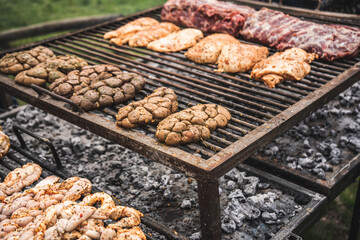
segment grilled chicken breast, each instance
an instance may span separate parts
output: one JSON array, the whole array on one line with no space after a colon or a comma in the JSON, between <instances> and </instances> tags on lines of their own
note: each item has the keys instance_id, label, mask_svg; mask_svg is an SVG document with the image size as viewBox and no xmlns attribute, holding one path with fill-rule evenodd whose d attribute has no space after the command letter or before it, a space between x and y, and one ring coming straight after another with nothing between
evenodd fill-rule
<instances>
[{"instance_id":1,"label":"grilled chicken breast","mask_svg":"<svg viewBox=\"0 0 360 240\"><path fill-rule=\"evenodd\" d=\"M159 39L148 44L147 48L155 51L162 52L174 52L183 50L193 46L201 39L203 38L203 33L199 30L191 28L187 28L174 33L169 34L165 37Z\"/></svg>"},{"instance_id":2,"label":"grilled chicken breast","mask_svg":"<svg viewBox=\"0 0 360 240\"><path fill-rule=\"evenodd\" d=\"M242 44L240 42L224 46L222 50L218 59L218 71L223 72L229 72L233 73L238 72L245 72L251 70L254 65L261 60L267 57L269 53L267 47L261 47L254 45L246 44Z\"/></svg>"},{"instance_id":3,"label":"grilled chicken breast","mask_svg":"<svg viewBox=\"0 0 360 240\"><path fill-rule=\"evenodd\" d=\"M219 33L221 34L213 34L208 36L203 39L193 47L188 50L185 54L186 57L193 61L197 63L203 64L208 63L215 64L217 61L221 51L223 47L229 44L238 43L239 41L235 38L233 37L228 34L223 34Z\"/></svg>"},{"instance_id":4,"label":"grilled chicken breast","mask_svg":"<svg viewBox=\"0 0 360 240\"><path fill-rule=\"evenodd\" d=\"M118 45L120 45L124 44L128 42L130 38L138 32L155 26L159 24L160 23L156 20L152 18L147 17L143 17L135 20L121 27L114 31L112 31L105 33L104 38L105 39L111 39L111 41Z\"/></svg>"},{"instance_id":5,"label":"grilled chicken breast","mask_svg":"<svg viewBox=\"0 0 360 240\"><path fill-rule=\"evenodd\" d=\"M298 81L305 77L311 70L310 64L313 60L318 58L318 55L313 53L309 53L299 48L292 48L283 52L279 52L257 63L254 67L250 77L256 80L262 80L268 86L272 88L277 84L281 83L285 80L294 80Z\"/></svg>"},{"instance_id":6,"label":"grilled chicken breast","mask_svg":"<svg viewBox=\"0 0 360 240\"><path fill-rule=\"evenodd\" d=\"M146 47L149 43L158 39L166 36L173 32L179 31L181 29L180 28L173 24L168 22L163 22L150 28L146 30L140 31L135 34L131 37L129 41L129 45L132 47Z\"/></svg>"}]
</instances>

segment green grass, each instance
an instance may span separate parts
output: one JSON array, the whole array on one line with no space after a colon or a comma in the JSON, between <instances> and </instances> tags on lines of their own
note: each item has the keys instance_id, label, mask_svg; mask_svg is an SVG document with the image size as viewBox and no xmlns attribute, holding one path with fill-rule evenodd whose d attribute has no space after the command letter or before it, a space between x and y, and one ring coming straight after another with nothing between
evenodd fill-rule
<instances>
[{"instance_id":1,"label":"green grass","mask_svg":"<svg viewBox=\"0 0 360 240\"><path fill-rule=\"evenodd\" d=\"M304 240L346 240L349 232L351 221L352 213L354 205L358 184L360 180L360 176L356 181L351 184L328 206L327 213L322 217L320 221L307 231L301 235ZM357 238L360 240L360 237Z\"/></svg>"},{"instance_id":2,"label":"green grass","mask_svg":"<svg viewBox=\"0 0 360 240\"><path fill-rule=\"evenodd\" d=\"M6 30L43 22L48 21L84 16L88 16L108 14L118 13L121 14L126 15L163 4L166 0L78 0L76 1L70 0L12 0L0 0L0 32Z\"/></svg>"}]
</instances>

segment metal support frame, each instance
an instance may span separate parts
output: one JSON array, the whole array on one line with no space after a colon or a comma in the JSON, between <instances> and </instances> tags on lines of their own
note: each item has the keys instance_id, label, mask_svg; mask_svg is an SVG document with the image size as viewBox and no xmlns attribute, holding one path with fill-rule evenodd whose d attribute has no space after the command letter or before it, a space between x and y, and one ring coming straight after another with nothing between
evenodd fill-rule
<instances>
[{"instance_id":1,"label":"metal support frame","mask_svg":"<svg viewBox=\"0 0 360 240\"><path fill-rule=\"evenodd\" d=\"M200 215L200 219L202 239L213 240L221 240L221 232L220 209L220 205L219 184L218 179L213 179L207 180L197 179L198 189L198 196Z\"/></svg>"},{"instance_id":2,"label":"metal support frame","mask_svg":"<svg viewBox=\"0 0 360 240\"><path fill-rule=\"evenodd\" d=\"M356 240L358 235L360 223L360 180L358 183L358 186L356 198L354 205L352 216L352 219L350 227L349 235L348 239L351 240Z\"/></svg>"}]
</instances>

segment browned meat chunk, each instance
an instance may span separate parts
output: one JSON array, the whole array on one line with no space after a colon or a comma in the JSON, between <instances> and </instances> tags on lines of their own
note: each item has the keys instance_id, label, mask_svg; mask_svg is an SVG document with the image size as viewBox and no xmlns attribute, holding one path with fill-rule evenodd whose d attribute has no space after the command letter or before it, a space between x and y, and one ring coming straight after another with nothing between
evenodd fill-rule
<instances>
[{"instance_id":1,"label":"browned meat chunk","mask_svg":"<svg viewBox=\"0 0 360 240\"><path fill-rule=\"evenodd\" d=\"M140 31L135 34L130 38L129 42L129 46L134 47L145 47L151 42L166 36L173 32L175 32L180 30L180 28L173 24L168 22L164 22L150 28L146 30Z\"/></svg>"},{"instance_id":2,"label":"browned meat chunk","mask_svg":"<svg viewBox=\"0 0 360 240\"><path fill-rule=\"evenodd\" d=\"M156 89L153 93L142 100L135 102L133 102L122 108L120 108L116 117L117 125L127 128L134 128L139 125L151 123L157 123L171 114L177 111L178 104L177 97L174 91L172 89L161 87Z\"/></svg>"},{"instance_id":3,"label":"browned meat chunk","mask_svg":"<svg viewBox=\"0 0 360 240\"><path fill-rule=\"evenodd\" d=\"M147 48L158 52L174 52L183 50L193 46L201 39L203 38L203 34L200 30L189 28L188 29L184 29L177 32L172 33L164 37L152 42L147 45Z\"/></svg>"},{"instance_id":4,"label":"browned meat chunk","mask_svg":"<svg viewBox=\"0 0 360 240\"><path fill-rule=\"evenodd\" d=\"M332 25L320 24L308 21L304 21L298 18L287 15L281 12L262 7L262 9L253 14L246 19L241 35L248 40L256 41L271 47L275 47L280 51L294 47L300 48L308 52L315 53L322 59L330 61L347 56L352 57L356 56L359 52L360 46L360 28L338 25Z\"/></svg>"},{"instance_id":5,"label":"browned meat chunk","mask_svg":"<svg viewBox=\"0 0 360 240\"><path fill-rule=\"evenodd\" d=\"M210 137L210 133L220 127L225 127L231 118L231 115L228 110L221 106L213 104L200 104L198 105L171 115L160 122L157 128L156 135L155 135L158 140L168 145L175 146L181 144L186 144L208 139Z\"/></svg>"},{"instance_id":6,"label":"browned meat chunk","mask_svg":"<svg viewBox=\"0 0 360 240\"><path fill-rule=\"evenodd\" d=\"M264 59L256 64L253 69L251 74L251 78L262 81L268 86L272 88L277 84L281 83L285 80L289 80L298 81L305 77L311 70L310 64L312 60L316 59L317 55L313 53L307 53L303 50L299 48L293 48L287 50L283 52L278 52L268 58Z\"/></svg>"},{"instance_id":7,"label":"browned meat chunk","mask_svg":"<svg viewBox=\"0 0 360 240\"><path fill-rule=\"evenodd\" d=\"M15 76L17 74L25 70L27 70L36 66L42 62L44 62L48 59L55 58L54 53L48 48L41 46L39 46L27 51L23 51L7 54L2 58L0 60L0 71L6 74L10 74Z\"/></svg>"},{"instance_id":8,"label":"browned meat chunk","mask_svg":"<svg viewBox=\"0 0 360 240\"><path fill-rule=\"evenodd\" d=\"M209 63L215 64L217 61L221 51L222 50L224 46L234 43L238 43L239 41L235 38L227 34L213 34L208 36L203 39L193 47L188 50L185 54L186 57L195 62L200 64Z\"/></svg>"},{"instance_id":9,"label":"browned meat chunk","mask_svg":"<svg viewBox=\"0 0 360 240\"><path fill-rule=\"evenodd\" d=\"M89 111L97 108L110 106L118 104L123 103L134 98L136 93L144 87L145 83L145 79L139 75L132 73L124 73L122 72L112 77L110 73L108 78L103 78L103 80L95 81L91 81L89 86L81 89L73 94L73 95L70 99L82 108L87 111ZM96 74L92 74L88 77L96 76ZM80 72L80 76L82 77L82 72ZM103 72L104 75L109 73ZM105 71L106 67L103 67L104 71ZM85 71L89 71L89 69L85 69ZM102 76L102 73L98 74Z\"/></svg>"},{"instance_id":10,"label":"browned meat chunk","mask_svg":"<svg viewBox=\"0 0 360 240\"><path fill-rule=\"evenodd\" d=\"M0 159L6 155L10 148L10 141L7 135L5 135L2 131L1 125L0 127Z\"/></svg>"},{"instance_id":11,"label":"browned meat chunk","mask_svg":"<svg viewBox=\"0 0 360 240\"><path fill-rule=\"evenodd\" d=\"M162 21L169 21L182 26L199 29L204 32L218 32L227 33L233 36L237 36L242 28L246 17L250 14L255 12L255 9L249 7L227 2L212 0L211 1L207 0L168 0L164 5L161 14Z\"/></svg>"},{"instance_id":12,"label":"browned meat chunk","mask_svg":"<svg viewBox=\"0 0 360 240\"><path fill-rule=\"evenodd\" d=\"M28 85L35 84L41 86L45 85L47 82L51 83L60 78L64 77L68 73L74 70L80 70L84 67L88 65L85 60L76 56L70 55L63 56L59 56L54 59L49 59L33 68L22 72L18 74L15 78L15 82L22 85Z\"/></svg>"},{"instance_id":13,"label":"browned meat chunk","mask_svg":"<svg viewBox=\"0 0 360 240\"><path fill-rule=\"evenodd\" d=\"M233 73L238 72L245 72L251 70L254 65L261 60L267 57L269 53L267 47L261 47L254 45L237 43L235 44L226 45L222 50L220 55L218 59L218 71L223 72L229 72Z\"/></svg>"},{"instance_id":14,"label":"browned meat chunk","mask_svg":"<svg viewBox=\"0 0 360 240\"><path fill-rule=\"evenodd\" d=\"M74 93L86 87L88 87L93 83L113 77L115 77L118 75L123 75L122 71L119 68L112 65L96 65L92 66L87 66L80 70L76 70L69 73L64 77L56 80L49 86L49 90L59 95L70 98Z\"/></svg>"},{"instance_id":15,"label":"browned meat chunk","mask_svg":"<svg viewBox=\"0 0 360 240\"><path fill-rule=\"evenodd\" d=\"M7 175L2 183L0 183L0 200L4 200L7 196L10 196L15 193L20 191L25 187L30 185L39 179L40 176L42 171L41 167L37 164L33 163L29 163L25 165L24 165L20 168L16 168L16 169L12 171ZM4 208L0 213L4 214Z\"/></svg>"},{"instance_id":16,"label":"browned meat chunk","mask_svg":"<svg viewBox=\"0 0 360 240\"><path fill-rule=\"evenodd\" d=\"M156 20L152 18L147 17L143 17L135 20L117 29L117 30L105 33L104 38L107 39L111 39L111 42L116 43L114 44L121 45L127 43L131 37L137 33L137 32L148 29L154 26L159 24L160 23Z\"/></svg>"}]
</instances>

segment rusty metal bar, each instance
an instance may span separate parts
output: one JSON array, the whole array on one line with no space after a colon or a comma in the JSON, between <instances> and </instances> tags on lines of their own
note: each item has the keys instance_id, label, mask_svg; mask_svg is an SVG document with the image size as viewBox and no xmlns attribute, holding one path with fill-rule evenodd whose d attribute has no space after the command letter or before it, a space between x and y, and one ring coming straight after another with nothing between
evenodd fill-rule
<instances>
[{"instance_id":1,"label":"rusty metal bar","mask_svg":"<svg viewBox=\"0 0 360 240\"><path fill-rule=\"evenodd\" d=\"M348 240L354 240L358 239L359 228L360 224L360 182L358 182L358 187L355 201L353 210L351 223L350 228Z\"/></svg>"},{"instance_id":2,"label":"rusty metal bar","mask_svg":"<svg viewBox=\"0 0 360 240\"><path fill-rule=\"evenodd\" d=\"M221 232L220 209L220 205L219 186L218 179L205 180L201 179L196 179L197 183L197 187L199 203L200 217L202 239L221 240Z\"/></svg>"},{"instance_id":3,"label":"rusty metal bar","mask_svg":"<svg viewBox=\"0 0 360 240\"><path fill-rule=\"evenodd\" d=\"M272 92L281 95L298 100L294 94L286 93L288 92L279 91L279 89L270 89L264 85L260 85L252 83L252 82L235 77L229 74L221 73L201 67L193 63L188 63L184 61L180 61L151 52L138 48L132 48L125 45L121 45L123 46L118 46L113 49L125 49L127 50L136 52L150 56L154 58L157 58L176 63L184 66L189 67L192 69L196 69L211 74L223 77L225 77L238 82L249 86L250 87L254 87L259 88L268 92ZM88 33L86 34L89 35L95 36L99 38L99 35ZM249 75L245 76L238 74L249 79ZM101 40L105 42L107 41L103 40Z\"/></svg>"},{"instance_id":4,"label":"rusty metal bar","mask_svg":"<svg viewBox=\"0 0 360 240\"><path fill-rule=\"evenodd\" d=\"M48 45L62 50L73 54L76 54L85 58L87 58L91 59L100 63L111 64L113 64L122 69L127 71L136 73L147 78L184 90L188 92L191 92L197 95L200 95L206 98L212 99L214 102L231 105L235 105L233 103L227 100L215 97L211 95L201 92L195 90L191 88L185 87L181 85L165 80L150 76L141 72L118 65L108 61L98 59L89 55L77 52L63 48L53 44L49 43ZM273 117L272 115L251 108L243 105L236 104L236 108L240 108L253 114L261 116L269 119ZM133 67L136 69L142 69L142 67L137 66L134 64L128 63L128 65ZM184 82L186 84L187 82L177 78L173 78L180 82ZM97 53L87 51L89 52L86 53L93 55L98 55ZM218 91L214 91L221 95L225 95Z\"/></svg>"},{"instance_id":5,"label":"rusty metal bar","mask_svg":"<svg viewBox=\"0 0 360 240\"><path fill-rule=\"evenodd\" d=\"M235 87L242 90L248 91L255 94L263 96L280 101L289 103L293 104L295 101L284 98L279 97L276 95L265 92L258 91L241 85L235 84L231 82L218 78L212 77L211 75L207 75L203 73L198 72L182 67L176 65L170 64L166 61L160 61L156 59L145 56L138 54L130 53L132 52L122 50L118 48L110 47L99 44L92 42L76 37L72 37L72 38L82 42L90 44L110 50L125 54L130 56L158 63L164 66L170 67L179 70L202 77L210 79L223 84ZM287 105L279 104L276 102L270 102L276 105L283 108L289 107ZM247 97L253 98L259 101L263 100L247 94L243 94ZM176 76L185 77L182 75L171 72L172 75ZM121 58L123 57L116 55L107 53L107 54ZM165 72L170 73L159 68L155 68L161 71ZM194 81L194 78L191 78L184 76L188 79ZM237 91L236 94L242 94L241 92ZM126 58L127 60L130 58Z\"/></svg>"},{"instance_id":6,"label":"rusty metal bar","mask_svg":"<svg viewBox=\"0 0 360 240\"><path fill-rule=\"evenodd\" d=\"M234 165L242 159L245 159L267 143L269 138L273 139L281 134L308 115L314 109L322 105L356 82L360 76L360 63L358 63L333 79L322 87L307 96L266 123L254 130L246 136L246 139L239 140L208 160L209 164L209 171L213 173L216 176L221 176L231 169L233 165Z\"/></svg>"},{"instance_id":7,"label":"rusty metal bar","mask_svg":"<svg viewBox=\"0 0 360 240\"><path fill-rule=\"evenodd\" d=\"M126 65L133 67L137 66L137 68L158 75L183 84L190 85L191 87L200 89L209 92L215 93L231 99L236 100L244 104L275 113L279 113L282 111L275 108L265 106L252 101L247 100L244 98L252 98L258 101L262 101L263 99L252 96L248 94L243 93L224 87L206 82L198 79L185 76L172 72L153 67L143 63L124 58L120 56L102 51L97 48L95 53L93 49L85 45L73 42L71 43L82 47L76 47L65 43L55 42L67 47L90 54L113 61ZM271 104L284 109L288 106L270 101L266 101ZM243 99L232 94L242 95ZM233 94L224 93L225 91L231 93ZM201 85L197 84L200 83Z\"/></svg>"}]
</instances>

